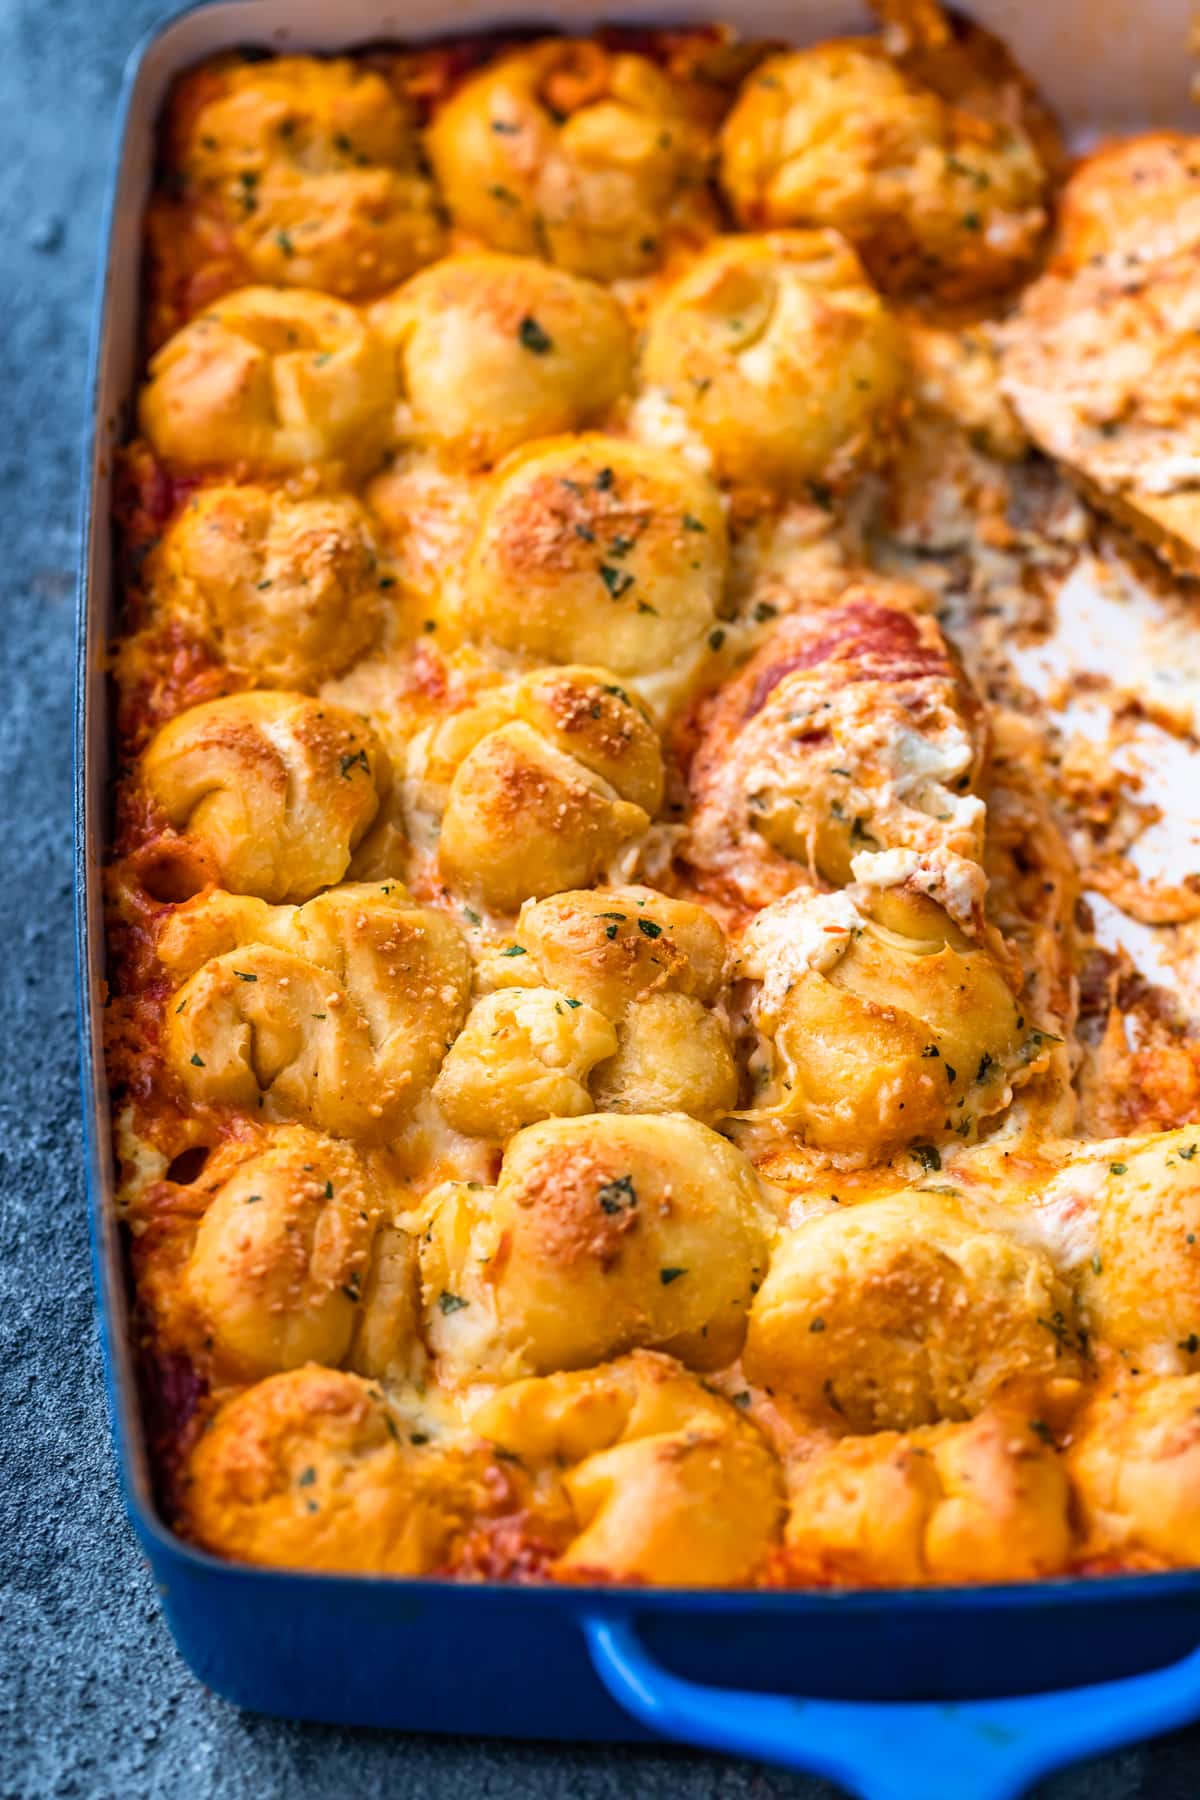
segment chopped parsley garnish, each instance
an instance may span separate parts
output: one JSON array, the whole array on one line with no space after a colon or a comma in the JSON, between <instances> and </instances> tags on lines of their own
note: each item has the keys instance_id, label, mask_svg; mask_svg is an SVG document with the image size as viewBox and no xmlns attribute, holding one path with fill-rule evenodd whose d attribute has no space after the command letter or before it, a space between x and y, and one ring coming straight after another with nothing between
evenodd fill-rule
<instances>
[{"instance_id":1,"label":"chopped parsley garnish","mask_svg":"<svg viewBox=\"0 0 1200 1800\"><path fill-rule=\"evenodd\" d=\"M291 239L287 232L279 229L276 233L276 240L285 257L291 258L295 253L295 249Z\"/></svg>"},{"instance_id":2,"label":"chopped parsley garnish","mask_svg":"<svg viewBox=\"0 0 1200 1800\"><path fill-rule=\"evenodd\" d=\"M688 1270L683 1267L665 1267L660 1269L660 1281L662 1285L667 1286L686 1274Z\"/></svg>"},{"instance_id":3,"label":"chopped parsley garnish","mask_svg":"<svg viewBox=\"0 0 1200 1800\"><path fill-rule=\"evenodd\" d=\"M525 948L519 945L513 944L504 949L501 953L502 957L511 958L527 954Z\"/></svg>"},{"instance_id":4,"label":"chopped parsley garnish","mask_svg":"<svg viewBox=\"0 0 1200 1800\"><path fill-rule=\"evenodd\" d=\"M340 770L343 777L349 777L351 770L360 765L369 775L370 767L365 749L361 749L353 753L348 752L341 755L339 759Z\"/></svg>"},{"instance_id":5,"label":"chopped parsley garnish","mask_svg":"<svg viewBox=\"0 0 1200 1800\"><path fill-rule=\"evenodd\" d=\"M578 1009L583 1003L579 1000L568 996L564 996L567 1006L572 1009Z\"/></svg>"},{"instance_id":6,"label":"chopped parsley garnish","mask_svg":"<svg viewBox=\"0 0 1200 1800\"><path fill-rule=\"evenodd\" d=\"M709 648L715 652L720 650L724 644L726 635L723 629L717 628L712 631L709 636L708 641Z\"/></svg>"},{"instance_id":7,"label":"chopped parsley garnish","mask_svg":"<svg viewBox=\"0 0 1200 1800\"><path fill-rule=\"evenodd\" d=\"M325 1199L333 1199L333 1186L331 1180L327 1180L325 1187Z\"/></svg>"},{"instance_id":8,"label":"chopped parsley garnish","mask_svg":"<svg viewBox=\"0 0 1200 1800\"><path fill-rule=\"evenodd\" d=\"M297 1478L297 1485L303 1487L312 1485L316 1480L316 1469L311 1465L304 1468Z\"/></svg>"},{"instance_id":9,"label":"chopped parsley garnish","mask_svg":"<svg viewBox=\"0 0 1200 1800\"><path fill-rule=\"evenodd\" d=\"M521 320L518 329L518 338L523 348L537 355L547 354L553 347L552 340L535 318L526 314Z\"/></svg>"},{"instance_id":10,"label":"chopped parsley garnish","mask_svg":"<svg viewBox=\"0 0 1200 1800\"><path fill-rule=\"evenodd\" d=\"M190 1060L192 1065L198 1067L204 1067L206 1066L203 1060L197 1052L193 1052Z\"/></svg>"},{"instance_id":11,"label":"chopped parsley garnish","mask_svg":"<svg viewBox=\"0 0 1200 1800\"><path fill-rule=\"evenodd\" d=\"M618 569L607 563L601 563L598 568L598 573L612 599L619 599L633 586L635 578L630 572Z\"/></svg>"},{"instance_id":12,"label":"chopped parsley garnish","mask_svg":"<svg viewBox=\"0 0 1200 1800\"><path fill-rule=\"evenodd\" d=\"M920 1164L927 1173L940 1171L942 1166L940 1154L936 1147L930 1144L920 1143L914 1143L910 1145L910 1153Z\"/></svg>"},{"instance_id":13,"label":"chopped parsley garnish","mask_svg":"<svg viewBox=\"0 0 1200 1800\"><path fill-rule=\"evenodd\" d=\"M342 1291L351 1302L357 1303L360 1298L360 1274L356 1271L351 1274L348 1280L343 1286Z\"/></svg>"},{"instance_id":14,"label":"chopped parsley garnish","mask_svg":"<svg viewBox=\"0 0 1200 1800\"><path fill-rule=\"evenodd\" d=\"M450 1315L466 1308L470 1303L460 1296L451 1292L444 1290L438 1296L438 1305L443 1315Z\"/></svg>"},{"instance_id":15,"label":"chopped parsley garnish","mask_svg":"<svg viewBox=\"0 0 1200 1800\"><path fill-rule=\"evenodd\" d=\"M1114 1162L1109 1165L1110 1173L1116 1176L1121 1176L1128 1172L1126 1164L1119 1162Z\"/></svg>"},{"instance_id":16,"label":"chopped parsley garnish","mask_svg":"<svg viewBox=\"0 0 1200 1800\"><path fill-rule=\"evenodd\" d=\"M600 491L609 491L614 485L614 473L611 467L605 466L598 471L594 479L594 487Z\"/></svg>"},{"instance_id":17,"label":"chopped parsley garnish","mask_svg":"<svg viewBox=\"0 0 1200 1800\"><path fill-rule=\"evenodd\" d=\"M252 983L256 983L258 979L257 974L250 972L244 972L235 969L233 972L238 979L244 982Z\"/></svg>"},{"instance_id":18,"label":"chopped parsley garnish","mask_svg":"<svg viewBox=\"0 0 1200 1800\"><path fill-rule=\"evenodd\" d=\"M1046 1422L1040 1419L1033 1419L1029 1421L1030 1430L1049 1446L1054 1447L1056 1442L1053 1432Z\"/></svg>"},{"instance_id":19,"label":"chopped parsley garnish","mask_svg":"<svg viewBox=\"0 0 1200 1800\"><path fill-rule=\"evenodd\" d=\"M604 1183L597 1191L597 1201L602 1211L609 1215L613 1215L635 1208L638 1199L632 1177L627 1174Z\"/></svg>"},{"instance_id":20,"label":"chopped parsley garnish","mask_svg":"<svg viewBox=\"0 0 1200 1800\"><path fill-rule=\"evenodd\" d=\"M683 528L688 532L705 533L707 529L705 525L691 514L685 512L682 519Z\"/></svg>"},{"instance_id":21,"label":"chopped parsley garnish","mask_svg":"<svg viewBox=\"0 0 1200 1800\"><path fill-rule=\"evenodd\" d=\"M826 1327L824 1319L817 1315L810 1323L809 1329L810 1333L821 1333L825 1331Z\"/></svg>"},{"instance_id":22,"label":"chopped parsley garnish","mask_svg":"<svg viewBox=\"0 0 1200 1800\"><path fill-rule=\"evenodd\" d=\"M1050 1332L1055 1338L1060 1348L1067 1343L1069 1335L1067 1324L1061 1311L1056 1310L1048 1320L1039 1316L1036 1322Z\"/></svg>"},{"instance_id":23,"label":"chopped parsley garnish","mask_svg":"<svg viewBox=\"0 0 1200 1800\"><path fill-rule=\"evenodd\" d=\"M639 930L649 939L656 939L662 935L662 927L652 920L641 916L637 921Z\"/></svg>"}]
</instances>

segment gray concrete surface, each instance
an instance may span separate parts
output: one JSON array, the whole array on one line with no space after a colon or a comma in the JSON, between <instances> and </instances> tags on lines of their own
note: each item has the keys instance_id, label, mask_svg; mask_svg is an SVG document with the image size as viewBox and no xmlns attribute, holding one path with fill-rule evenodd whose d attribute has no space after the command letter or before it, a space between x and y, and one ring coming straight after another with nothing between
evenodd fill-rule
<instances>
[{"instance_id":1,"label":"gray concrete surface","mask_svg":"<svg viewBox=\"0 0 1200 1800\"><path fill-rule=\"evenodd\" d=\"M80 1163L70 941L69 746L76 470L87 325L102 180L122 59L161 8L141 0L0 0L0 691L0 1404L0 1796L245 1797L421 1796L423 1800L492 1796L497 1800L767 1800L767 1796L828 1797L831 1789L758 1768L672 1751L609 1752L424 1739L293 1726L242 1716L201 1689L176 1656L118 1503L93 1323ZM1200 1791L1200 1734L1192 1733L1062 1777L1045 1791L1059 1800L1193 1800Z\"/></svg>"}]
</instances>

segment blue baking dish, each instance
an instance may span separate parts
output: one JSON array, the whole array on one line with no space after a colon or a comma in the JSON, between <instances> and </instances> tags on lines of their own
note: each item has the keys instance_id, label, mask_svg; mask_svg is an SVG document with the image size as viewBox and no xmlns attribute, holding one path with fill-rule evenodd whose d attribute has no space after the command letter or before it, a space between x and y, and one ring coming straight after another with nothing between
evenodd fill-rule
<instances>
[{"instance_id":1,"label":"blue baking dish","mask_svg":"<svg viewBox=\"0 0 1200 1800\"><path fill-rule=\"evenodd\" d=\"M109 734L103 657L113 615L108 481L134 381L141 215L151 177L154 118L174 72L233 43L329 49L375 38L538 21L536 6L507 13L483 0L459 0L452 12L414 0L400 12L362 0L212 0L165 23L131 58L121 99L92 334L82 492L75 759L77 948L84 1112L94 1269L111 1412L125 1501L181 1653L198 1677L227 1700L256 1712L335 1723L518 1737L633 1742L664 1736L824 1775L867 1800L1009 1800L1049 1770L1200 1718L1200 1571L983 1588L851 1593L663 1591L469 1584L293 1574L222 1563L175 1538L156 1511L130 1353L126 1284L113 1200L113 1168L99 1020L104 996L100 874L106 831ZM1135 42L1106 26L1099 0L1063 0L1051 8L997 0L970 9L1005 34L1078 130L1172 122L1185 105L1187 0L1160 0L1141 9ZM795 11L782 0L738 6L700 0L678 9L690 19L736 13L744 30L796 37ZM802 25L805 38L863 24L861 11L838 0L809 0ZM569 0L552 8L556 27L591 24L587 7Z\"/></svg>"}]
</instances>

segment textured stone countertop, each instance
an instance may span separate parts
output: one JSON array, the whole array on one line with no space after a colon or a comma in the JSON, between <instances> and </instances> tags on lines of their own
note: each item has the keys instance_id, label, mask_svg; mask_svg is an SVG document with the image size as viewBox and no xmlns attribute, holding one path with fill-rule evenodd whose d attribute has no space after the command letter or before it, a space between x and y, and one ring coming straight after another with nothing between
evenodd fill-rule
<instances>
[{"instance_id":1,"label":"textured stone countertop","mask_svg":"<svg viewBox=\"0 0 1200 1800\"><path fill-rule=\"evenodd\" d=\"M94 1327L85 1222L73 1010L69 777L76 485L88 319L102 185L121 68L128 49L165 7L134 0L0 0L0 257L3 267L0 489L3 499L0 768L5 1059L0 1104L0 1800L27 1796L334 1797L561 1800L759 1800L832 1795L824 1784L674 1750L607 1751L409 1737L286 1724L242 1715L203 1690L176 1655L118 1501ZM1058 1800L1193 1800L1200 1791L1200 1731L1064 1775L1044 1791Z\"/></svg>"}]
</instances>

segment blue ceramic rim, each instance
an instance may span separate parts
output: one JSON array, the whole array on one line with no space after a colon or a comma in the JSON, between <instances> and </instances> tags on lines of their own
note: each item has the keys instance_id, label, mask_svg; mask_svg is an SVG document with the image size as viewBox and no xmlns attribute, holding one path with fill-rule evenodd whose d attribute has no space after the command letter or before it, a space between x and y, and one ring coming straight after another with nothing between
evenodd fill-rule
<instances>
[{"instance_id":1,"label":"blue ceramic rim","mask_svg":"<svg viewBox=\"0 0 1200 1800\"><path fill-rule=\"evenodd\" d=\"M196 1573L266 1585L308 1586L315 1594L340 1585L422 1597L444 1592L515 1591L513 1583L491 1581L460 1583L437 1577L412 1578L269 1568L219 1559L177 1535L140 1491L133 1470L146 1462L140 1407L118 1296L125 1277L108 1252L110 1148L101 1142L103 1055L98 1032L93 1040L94 974L89 926L88 739L92 625L89 586L92 534L111 528L109 518L96 518L93 472L101 427L97 406L103 353L109 327L107 286L112 230L130 113L147 55L183 20L224 0L192 0L150 27L134 45L125 64L114 124L109 175L103 203L88 353L79 509L73 738L74 893L77 1025L81 1070L83 1143L93 1275L111 1428L125 1507L140 1543L154 1564L159 1558L181 1560ZM865 1589L662 1588L532 1584L519 1587L523 1602L598 1615L629 1612L792 1613L808 1621L835 1613L896 1614L1028 1611L1032 1620L1048 1606L1092 1607L1156 1602L1192 1593L1200 1601L1200 1568L1157 1573L1053 1577L1030 1583Z\"/></svg>"}]
</instances>

